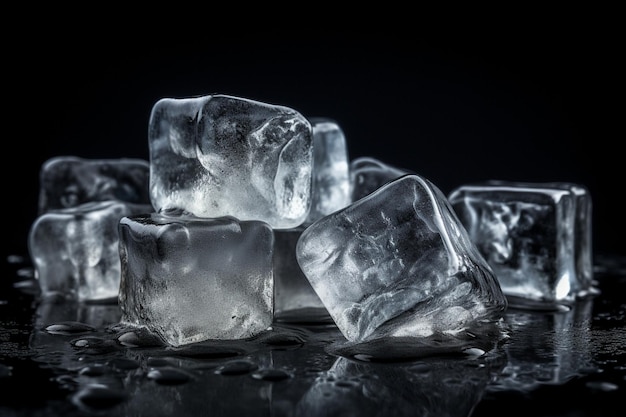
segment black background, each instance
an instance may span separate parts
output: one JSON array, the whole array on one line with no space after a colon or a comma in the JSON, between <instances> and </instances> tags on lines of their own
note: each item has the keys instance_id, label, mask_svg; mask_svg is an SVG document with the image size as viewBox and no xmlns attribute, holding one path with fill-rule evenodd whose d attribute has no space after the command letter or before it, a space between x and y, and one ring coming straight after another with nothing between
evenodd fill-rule
<instances>
[{"instance_id":1,"label":"black background","mask_svg":"<svg viewBox=\"0 0 626 417\"><path fill-rule=\"evenodd\" d=\"M11 230L8 253L25 252L28 230L36 215L40 165L52 156L73 155L89 158L148 157L147 127L152 106L161 97L177 98L220 93L291 107L307 117L322 116L335 119L346 135L350 157L371 156L424 175L446 193L463 183L486 179L530 181L570 181L587 185L594 201L594 251L624 254L621 236L626 230L622 216L623 71L619 63L623 50L614 11L582 10L567 16L562 9L549 14L544 10L521 15L514 11L478 19L460 14L454 22L440 15L441 24L433 23L429 14L399 10L393 15L378 16L375 9L367 21L337 15L335 10L300 11L285 9L270 21L241 16L247 6L239 5L240 13L216 13L190 9L170 16L173 4L157 18L139 15L126 16L127 10L55 18L38 9L36 18L27 12L4 38L3 62L5 91L4 120L4 174L8 192L3 200L4 220Z\"/></svg>"}]
</instances>

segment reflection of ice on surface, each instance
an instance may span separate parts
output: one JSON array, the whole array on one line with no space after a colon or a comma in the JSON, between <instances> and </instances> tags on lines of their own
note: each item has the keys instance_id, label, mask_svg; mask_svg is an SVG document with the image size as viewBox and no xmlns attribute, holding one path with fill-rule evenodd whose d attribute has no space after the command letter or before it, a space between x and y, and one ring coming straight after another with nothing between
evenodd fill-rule
<instances>
[{"instance_id":1,"label":"reflection of ice on surface","mask_svg":"<svg viewBox=\"0 0 626 417\"><path fill-rule=\"evenodd\" d=\"M436 358L401 364L359 362L340 357L329 370L320 375L298 403L296 416L316 416L325 415L325 410L333 410L333 415L386 416L452 416L461 417L470 415L472 410L480 400L486 387L504 363L496 356L464 361Z\"/></svg>"},{"instance_id":2,"label":"reflection of ice on surface","mask_svg":"<svg viewBox=\"0 0 626 417\"><path fill-rule=\"evenodd\" d=\"M591 332L593 300L580 300L573 304L570 310L565 312L532 312L520 310L508 310L505 319L510 328L511 340L503 346L507 353L508 361L501 374L489 390L511 390L530 391L543 384L562 384L571 379L597 368L592 359L592 346L593 340Z\"/></svg>"},{"instance_id":3,"label":"reflection of ice on surface","mask_svg":"<svg viewBox=\"0 0 626 417\"><path fill-rule=\"evenodd\" d=\"M272 331L254 340L201 343L174 348L157 344L127 345L117 342L125 329L117 323L120 313L117 305L67 303L63 298L56 304L32 303L31 278L23 258L12 257L10 275L17 281L10 287L21 296L3 294L9 302L0 305L0 325L4 335L0 340L0 351L4 354L0 374L14 393L45 385L46 391L37 391L37 401L18 404L36 415L84 416L86 411L112 417L150 415L155 417L176 415L196 417L210 408L215 415L294 416L312 414L324 403L327 414L347 409L355 415L385 415L386 406L402 415L412 403L416 411L428 407L446 415L467 417L466 407L474 400L478 403L471 416L493 415L492 410L501 410L514 405L537 411L546 407L538 402L549 394L555 415L598 415L617 416L624 382L626 354L624 322L624 303L620 296L626 283L626 261L602 257L597 269L604 296L566 314L508 309L504 318L511 327L510 337L498 347L490 351L464 355L426 357L382 355L366 362L330 352L328 346L346 341L335 325L274 325ZM251 373L221 375L215 371L232 360L250 360L261 369L277 369L290 377L274 381L255 379ZM95 331L49 334L44 327L69 322L83 323L74 328L94 327ZM14 413L10 399L4 396L0 412ZM189 377L183 384L176 376L183 374ZM95 386L107 388L106 392L90 390ZM18 315L28 321L9 320ZM98 406L90 410L82 401ZM20 336L26 329L29 339ZM26 366L29 358L35 365Z\"/></svg>"}]
</instances>

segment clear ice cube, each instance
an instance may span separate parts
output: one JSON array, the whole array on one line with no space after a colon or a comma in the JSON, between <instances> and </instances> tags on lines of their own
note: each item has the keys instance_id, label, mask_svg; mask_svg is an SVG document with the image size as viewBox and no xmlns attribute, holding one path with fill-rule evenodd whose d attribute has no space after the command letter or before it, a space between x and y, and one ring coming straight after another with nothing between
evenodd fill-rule
<instances>
[{"instance_id":1,"label":"clear ice cube","mask_svg":"<svg viewBox=\"0 0 626 417\"><path fill-rule=\"evenodd\" d=\"M328 314L326 309L299 266L296 257L296 243L305 229L304 225L297 228L286 230L274 230L275 238L273 260L275 295L275 318L280 321L292 322L296 321L307 322L328 321Z\"/></svg>"},{"instance_id":2,"label":"clear ice cube","mask_svg":"<svg viewBox=\"0 0 626 417\"><path fill-rule=\"evenodd\" d=\"M150 183L150 196L155 210L179 208L201 217L234 216L241 220L258 220L267 222L274 228L290 228L302 225L308 215L311 203L311 180L313 161L313 136L311 123L294 109L226 95L211 95L184 99L163 98L153 106L149 122L149 148L151 172Z\"/></svg>"},{"instance_id":3,"label":"clear ice cube","mask_svg":"<svg viewBox=\"0 0 626 417\"><path fill-rule=\"evenodd\" d=\"M565 182L534 183L492 180L474 184L461 185L449 194L449 200L476 246L493 268L504 292L509 297L524 304L524 300L548 304L569 303L578 298L598 292L593 285L591 221L592 202L589 191L582 185Z\"/></svg>"},{"instance_id":4,"label":"clear ice cube","mask_svg":"<svg viewBox=\"0 0 626 417\"><path fill-rule=\"evenodd\" d=\"M119 299L123 323L146 328L170 345L179 346L211 339L243 339L255 336L271 326L273 318L274 285L272 267L274 236L270 225L261 221L241 221L231 216L216 218L200 218L178 208L145 215L122 218L119 225L122 272Z\"/></svg>"},{"instance_id":5,"label":"clear ice cube","mask_svg":"<svg viewBox=\"0 0 626 417\"><path fill-rule=\"evenodd\" d=\"M115 299L118 295L121 270L119 252L118 222L123 216L152 212L152 206L148 204L133 204L120 201L109 200L91 202L64 209L51 210L37 217L31 226L28 239L28 248L43 297L57 295L82 301L93 300Z\"/></svg>"},{"instance_id":6,"label":"clear ice cube","mask_svg":"<svg viewBox=\"0 0 626 417\"><path fill-rule=\"evenodd\" d=\"M81 204L96 201L116 200L136 204L151 204L149 194L149 185L150 169L148 161L134 158L104 159L89 159L72 156L58 156L45 161L40 170L39 215L51 210L75 207Z\"/></svg>"},{"instance_id":7,"label":"clear ice cube","mask_svg":"<svg viewBox=\"0 0 626 417\"><path fill-rule=\"evenodd\" d=\"M309 118L312 125L313 139L312 203L305 226L324 216L347 206L350 202L350 184L348 154L346 140L343 131L336 122L329 118Z\"/></svg>"},{"instance_id":8,"label":"clear ice cube","mask_svg":"<svg viewBox=\"0 0 626 417\"><path fill-rule=\"evenodd\" d=\"M507 302L490 267L471 241L442 192L429 181L415 174L398 178L348 206L317 221L304 231L297 243L296 254L300 266L342 333L350 341L364 341L368 339L388 337L428 337L434 334L452 334L465 330L479 320L497 319L506 307Z\"/></svg>"},{"instance_id":9,"label":"clear ice cube","mask_svg":"<svg viewBox=\"0 0 626 417\"><path fill-rule=\"evenodd\" d=\"M358 157L351 161L349 166L350 178L350 195L351 201L355 201L371 193L385 184L406 174L414 174L414 172L408 170L395 167L373 157Z\"/></svg>"}]
</instances>

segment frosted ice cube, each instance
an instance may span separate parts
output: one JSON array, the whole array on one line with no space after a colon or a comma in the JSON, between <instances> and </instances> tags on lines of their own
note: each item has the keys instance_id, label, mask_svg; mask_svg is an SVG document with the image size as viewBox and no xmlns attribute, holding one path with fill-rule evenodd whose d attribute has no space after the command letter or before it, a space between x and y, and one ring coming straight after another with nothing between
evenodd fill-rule
<instances>
[{"instance_id":1,"label":"frosted ice cube","mask_svg":"<svg viewBox=\"0 0 626 417\"><path fill-rule=\"evenodd\" d=\"M307 225L324 216L347 206L350 202L350 184L348 154L346 140L343 131L336 122L329 118L309 118L312 125L313 141L312 203L310 211L305 224Z\"/></svg>"},{"instance_id":2,"label":"frosted ice cube","mask_svg":"<svg viewBox=\"0 0 626 417\"><path fill-rule=\"evenodd\" d=\"M568 303L576 299L597 292L593 285L591 226L592 206L591 196L585 186L566 182L535 183L504 181L487 181L479 183L463 185L453 190L449 195L449 200L469 233L471 239L493 268L506 296L550 304L563 302Z\"/></svg>"},{"instance_id":3,"label":"frosted ice cube","mask_svg":"<svg viewBox=\"0 0 626 417\"><path fill-rule=\"evenodd\" d=\"M116 200L136 204L151 204L149 194L149 182L150 170L148 161L134 158L104 159L89 159L72 156L60 156L48 159L40 170L39 215L51 210L74 207L84 203L96 201Z\"/></svg>"},{"instance_id":4,"label":"frosted ice cube","mask_svg":"<svg viewBox=\"0 0 626 417\"><path fill-rule=\"evenodd\" d=\"M311 178L313 161L312 130L310 122L293 109L225 95L210 95L199 97L178 99L168 98L161 99L153 106L149 122L149 146L151 173L150 182L150 196L155 210L180 208L200 217L234 216L241 220L262 220L277 228L291 228L301 225L309 213L311 202Z\"/></svg>"},{"instance_id":5,"label":"frosted ice cube","mask_svg":"<svg viewBox=\"0 0 626 417\"><path fill-rule=\"evenodd\" d=\"M406 174L415 174L412 171L395 167L373 157L358 157L351 161L349 166L350 178L350 189L351 201L355 201L371 193L385 184Z\"/></svg>"},{"instance_id":6,"label":"frosted ice cube","mask_svg":"<svg viewBox=\"0 0 626 417\"><path fill-rule=\"evenodd\" d=\"M441 191L429 181L417 175L406 175L389 183L345 208L318 220L303 232L297 244L296 255L300 266L342 333L350 341L364 341L371 338L392 337L426 337L436 334L460 332L480 320L498 317L507 306L507 302L490 267L475 247Z\"/></svg>"},{"instance_id":7,"label":"frosted ice cube","mask_svg":"<svg viewBox=\"0 0 626 417\"><path fill-rule=\"evenodd\" d=\"M147 328L169 345L178 346L210 339L242 339L254 336L267 329L273 321L273 290L272 260L274 238L272 229L267 223L259 221L240 221L233 217L201 218L180 210L165 210L147 215L122 218L120 222L120 254L122 269L119 299L123 323Z\"/></svg>"},{"instance_id":8,"label":"frosted ice cube","mask_svg":"<svg viewBox=\"0 0 626 417\"><path fill-rule=\"evenodd\" d=\"M109 200L107 201L95 201L64 209L51 210L37 217L31 226L28 239L28 248L43 297L61 295L70 299L89 300L115 299L118 295L120 280L120 268L118 222L124 216L152 212L152 206L148 204L133 204L120 201Z\"/></svg>"}]
</instances>

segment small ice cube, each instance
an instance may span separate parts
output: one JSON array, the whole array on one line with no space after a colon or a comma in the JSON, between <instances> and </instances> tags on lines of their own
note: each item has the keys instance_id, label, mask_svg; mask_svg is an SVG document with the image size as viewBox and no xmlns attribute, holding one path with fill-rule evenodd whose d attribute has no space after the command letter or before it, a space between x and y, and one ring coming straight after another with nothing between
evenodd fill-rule
<instances>
[{"instance_id":1,"label":"small ice cube","mask_svg":"<svg viewBox=\"0 0 626 417\"><path fill-rule=\"evenodd\" d=\"M415 173L408 170L395 167L373 157L358 157L350 162L349 170L350 172L350 187L351 201L355 201L371 193L385 184L404 175Z\"/></svg>"},{"instance_id":2,"label":"small ice cube","mask_svg":"<svg viewBox=\"0 0 626 417\"><path fill-rule=\"evenodd\" d=\"M44 298L58 294L70 299L87 300L99 300L117 297L120 283L120 267L118 227L119 220L125 216L152 212L152 206L148 204L133 204L120 201L110 200L106 201L95 201L64 209L50 210L36 218L31 227L28 239L28 248Z\"/></svg>"},{"instance_id":3,"label":"small ice cube","mask_svg":"<svg viewBox=\"0 0 626 417\"><path fill-rule=\"evenodd\" d=\"M591 226L592 201L589 192L584 186L566 182L535 183L503 181L487 181L479 183L463 185L450 192L449 200L476 246L493 268L506 296L549 304L574 301L576 298L598 292L593 285Z\"/></svg>"},{"instance_id":4,"label":"small ice cube","mask_svg":"<svg viewBox=\"0 0 626 417\"><path fill-rule=\"evenodd\" d=\"M150 204L149 189L149 182L150 170L148 161L134 158L104 159L89 159L72 156L58 156L48 160L41 166L40 175L39 215L51 210L74 207L84 203L96 201L116 200L136 204Z\"/></svg>"},{"instance_id":5,"label":"small ice cube","mask_svg":"<svg viewBox=\"0 0 626 417\"><path fill-rule=\"evenodd\" d=\"M348 156L346 140L343 131L336 122L329 118L310 118L313 130L313 147L312 198L311 208L305 226L322 217L346 206L350 203L350 185Z\"/></svg>"}]
</instances>

